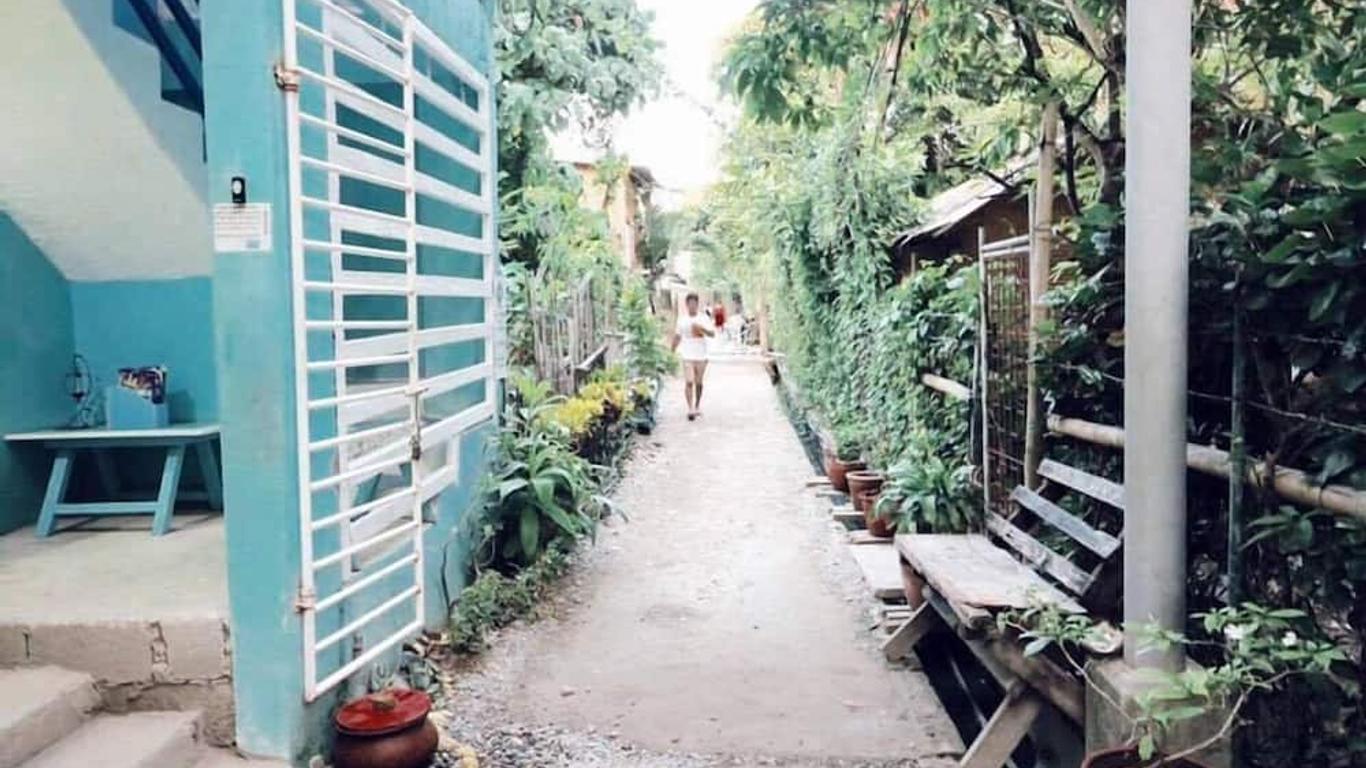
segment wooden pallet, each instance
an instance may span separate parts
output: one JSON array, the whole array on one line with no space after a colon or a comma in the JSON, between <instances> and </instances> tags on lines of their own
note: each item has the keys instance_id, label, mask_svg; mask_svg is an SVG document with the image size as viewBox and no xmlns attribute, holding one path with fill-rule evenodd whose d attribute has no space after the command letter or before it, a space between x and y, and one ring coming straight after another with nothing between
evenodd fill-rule
<instances>
[{"instance_id":1,"label":"wooden pallet","mask_svg":"<svg viewBox=\"0 0 1366 768\"><path fill-rule=\"evenodd\" d=\"M891 546L892 539L882 537L878 537L874 535L866 529L856 529L848 532L849 544L857 546Z\"/></svg>"},{"instance_id":2,"label":"wooden pallet","mask_svg":"<svg viewBox=\"0 0 1366 768\"><path fill-rule=\"evenodd\" d=\"M894 601L904 599L904 590L901 575L899 558L895 548L890 546L849 545L849 551L859 567L867 587L876 599Z\"/></svg>"},{"instance_id":3,"label":"wooden pallet","mask_svg":"<svg viewBox=\"0 0 1366 768\"><path fill-rule=\"evenodd\" d=\"M846 504L836 504L831 506L830 511L833 520L842 524L849 525L855 525L862 526L865 522L865 516L863 513L856 511L850 506Z\"/></svg>"}]
</instances>

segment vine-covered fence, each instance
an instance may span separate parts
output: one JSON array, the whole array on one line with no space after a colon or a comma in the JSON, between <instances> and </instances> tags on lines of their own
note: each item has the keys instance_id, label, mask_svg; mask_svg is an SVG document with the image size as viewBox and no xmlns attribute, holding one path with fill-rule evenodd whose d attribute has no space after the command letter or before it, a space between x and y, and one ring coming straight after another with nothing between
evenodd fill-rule
<instances>
[{"instance_id":1,"label":"vine-covered fence","mask_svg":"<svg viewBox=\"0 0 1366 768\"><path fill-rule=\"evenodd\" d=\"M585 276L567 294L540 305L532 305L529 313L533 335L534 365L538 379L551 383L558 394L572 394L586 374L603 365L607 355L611 313L605 302L604 291L591 276Z\"/></svg>"}]
</instances>

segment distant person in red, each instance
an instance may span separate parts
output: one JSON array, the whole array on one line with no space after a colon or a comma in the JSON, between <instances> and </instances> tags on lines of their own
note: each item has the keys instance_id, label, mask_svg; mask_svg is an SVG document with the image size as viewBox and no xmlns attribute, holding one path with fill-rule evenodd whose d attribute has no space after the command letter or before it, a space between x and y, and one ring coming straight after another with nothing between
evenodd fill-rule
<instances>
[{"instance_id":1,"label":"distant person in red","mask_svg":"<svg viewBox=\"0 0 1366 768\"><path fill-rule=\"evenodd\" d=\"M716 331L723 336L725 335L726 323L727 316L725 307L723 303L719 302L713 307L712 316Z\"/></svg>"}]
</instances>

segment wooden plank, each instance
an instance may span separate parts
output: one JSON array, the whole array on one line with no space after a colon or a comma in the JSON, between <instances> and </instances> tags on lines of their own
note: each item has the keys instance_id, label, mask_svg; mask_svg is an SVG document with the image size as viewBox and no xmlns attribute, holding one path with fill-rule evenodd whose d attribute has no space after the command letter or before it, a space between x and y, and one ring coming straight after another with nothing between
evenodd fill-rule
<instances>
[{"instance_id":1,"label":"wooden plank","mask_svg":"<svg viewBox=\"0 0 1366 768\"><path fill-rule=\"evenodd\" d=\"M1046 459L1040 464L1039 475L1105 503L1121 511L1125 510L1124 486L1112 481L1055 461Z\"/></svg>"},{"instance_id":2,"label":"wooden plank","mask_svg":"<svg viewBox=\"0 0 1366 768\"><path fill-rule=\"evenodd\" d=\"M1024 681L1076 723L1085 724L1085 691L1084 682L1043 654L1030 657L1025 657L1018 638L997 636L974 641L983 653L988 654L1004 668Z\"/></svg>"},{"instance_id":3,"label":"wooden plank","mask_svg":"<svg viewBox=\"0 0 1366 768\"><path fill-rule=\"evenodd\" d=\"M888 538L880 537L875 536L866 529L853 530L848 532L848 537L850 545L863 546L891 546L892 540Z\"/></svg>"},{"instance_id":4,"label":"wooden plank","mask_svg":"<svg viewBox=\"0 0 1366 768\"><path fill-rule=\"evenodd\" d=\"M1003 518L993 513L987 513L986 520L988 529L1006 542L1034 567L1040 569L1055 578L1075 595L1083 594L1090 585L1091 577L1057 553L1051 550Z\"/></svg>"},{"instance_id":5,"label":"wooden plank","mask_svg":"<svg viewBox=\"0 0 1366 768\"><path fill-rule=\"evenodd\" d=\"M873 595L879 599L895 599L903 596L903 588L898 557L893 546L875 546L849 545L848 549L860 568L865 581Z\"/></svg>"},{"instance_id":6,"label":"wooden plank","mask_svg":"<svg viewBox=\"0 0 1366 768\"><path fill-rule=\"evenodd\" d=\"M881 648L886 659L893 662L901 660L910 654L919 641L941 624L941 619L932 605L927 600L884 641Z\"/></svg>"},{"instance_id":7,"label":"wooden plank","mask_svg":"<svg viewBox=\"0 0 1366 768\"><path fill-rule=\"evenodd\" d=\"M1109 558L1120 546L1120 541L1106 532L1095 529L1080 519L1033 491L1023 486L1018 486L1012 491L1011 498L1023 507L1102 558Z\"/></svg>"},{"instance_id":8,"label":"wooden plank","mask_svg":"<svg viewBox=\"0 0 1366 768\"><path fill-rule=\"evenodd\" d=\"M1031 690L1025 690L1017 696L1006 697L961 760L959 768L1002 768L1014 750L1028 732L1042 707L1043 700Z\"/></svg>"},{"instance_id":9,"label":"wooden plank","mask_svg":"<svg viewBox=\"0 0 1366 768\"><path fill-rule=\"evenodd\" d=\"M833 520L842 524L851 525L858 527L865 524L865 518L863 513L856 512L849 510L844 510L840 511L835 511L832 515Z\"/></svg>"},{"instance_id":10,"label":"wooden plank","mask_svg":"<svg viewBox=\"0 0 1366 768\"><path fill-rule=\"evenodd\" d=\"M213 438L219 434L219 425L215 423L174 424L167 427L139 429L60 429L6 434L4 440L11 442L42 442L72 444L72 445L106 443L113 446L141 441L150 444L163 444Z\"/></svg>"},{"instance_id":11,"label":"wooden plank","mask_svg":"<svg viewBox=\"0 0 1366 768\"><path fill-rule=\"evenodd\" d=\"M1084 609L1071 597L1047 581L982 535L902 534L895 538L895 548L926 582L949 602L986 610L1032 607L1040 602L1051 603L1068 612L1085 613Z\"/></svg>"}]
</instances>

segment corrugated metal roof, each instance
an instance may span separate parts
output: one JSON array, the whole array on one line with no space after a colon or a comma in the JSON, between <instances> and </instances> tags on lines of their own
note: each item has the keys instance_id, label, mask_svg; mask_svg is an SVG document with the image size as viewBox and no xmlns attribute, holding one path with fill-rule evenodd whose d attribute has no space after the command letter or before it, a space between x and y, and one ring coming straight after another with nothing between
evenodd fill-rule
<instances>
[{"instance_id":1,"label":"corrugated metal roof","mask_svg":"<svg viewBox=\"0 0 1366 768\"><path fill-rule=\"evenodd\" d=\"M927 238L939 237L993 201L1015 191L990 177L979 177L955 186L929 200L929 211L924 223L901 234L894 242L894 247L902 247ZM1006 181L1013 182L1021 177L1034 161L1031 156L1013 161L1003 175Z\"/></svg>"}]
</instances>

